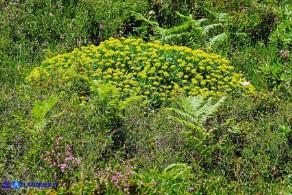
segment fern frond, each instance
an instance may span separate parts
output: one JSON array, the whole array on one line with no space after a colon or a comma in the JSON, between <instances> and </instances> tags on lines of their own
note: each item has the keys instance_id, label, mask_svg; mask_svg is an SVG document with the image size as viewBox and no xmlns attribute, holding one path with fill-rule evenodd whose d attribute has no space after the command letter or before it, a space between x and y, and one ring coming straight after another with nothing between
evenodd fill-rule
<instances>
[{"instance_id":1,"label":"fern frond","mask_svg":"<svg viewBox=\"0 0 292 195\"><path fill-rule=\"evenodd\" d=\"M171 34L164 36L163 42L164 41L168 41L176 39L179 39L185 36L189 37L191 34L192 33L186 32L182 33L176 34Z\"/></svg>"},{"instance_id":2,"label":"fern frond","mask_svg":"<svg viewBox=\"0 0 292 195\"><path fill-rule=\"evenodd\" d=\"M203 27L203 30L202 35L205 36L209 33L209 31L219 26L222 27L223 27L223 24L221 23L217 23L215 24L211 24Z\"/></svg>"},{"instance_id":3,"label":"fern frond","mask_svg":"<svg viewBox=\"0 0 292 195\"><path fill-rule=\"evenodd\" d=\"M166 29L166 34L171 34L175 33L184 32L190 30L190 28L194 26L194 25L197 26L199 25L196 25L196 21L190 20L192 21L187 21L178 26L176 26L172 28Z\"/></svg>"},{"instance_id":4,"label":"fern frond","mask_svg":"<svg viewBox=\"0 0 292 195\"><path fill-rule=\"evenodd\" d=\"M43 101L41 101L37 100L34 105L33 110L32 108L31 113L35 121L35 122L39 122L39 121L43 120L48 111L58 102L58 97L57 97L53 95L47 99Z\"/></svg>"},{"instance_id":5,"label":"fern frond","mask_svg":"<svg viewBox=\"0 0 292 195\"><path fill-rule=\"evenodd\" d=\"M198 123L199 116L200 114L199 109L204 102L204 100L202 96L192 96L184 98L181 101L181 105L185 113L191 113L192 117L192 122L194 122Z\"/></svg>"},{"instance_id":6,"label":"fern frond","mask_svg":"<svg viewBox=\"0 0 292 195\"><path fill-rule=\"evenodd\" d=\"M189 20L193 20L194 19L190 16L186 16L176 11L175 13L182 18Z\"/></svg>"},{"instance_id":7,"label":"fern frond","mask_svg":"<svg viewBox=\"0 0 292 195\"><path fill-rule=\"evenodd\" d=\"M224 95L223 97L222 97L214 104L212 104L212 100L211 98L207 100L207 103L203 105L200 109L200 113L201 112L199 116L200 116L199 121L198 119L198 123L203 124L212 114L216 112L221 105L222 105L226 98Z\"/></svg>"},{"instance_id":8,"label":"fern frond","mask_svg":"<svg viewBox=\"0 0 292 195\"><path fill-rule=\"evenodd\" d=\"M197 95L199 96L190 96L185 98L181 100L182 104L182 108L183 107L185 111L193 111L193 112L199 108L201 106L204 101L204 100L203 96Z\"/></svg>"},{"instance_id":9,"label":"fern frond","mask_svg":"<svg viewBox=\"0 0 292 195\"><path fill-rule=\"evenodd\" d=\"M218 17L218 21L221 22L226 22L227 20L227 18L228 14L226 13L219 13Z\"/></svg>"},{"instance_id":10,"label":"fern frond","mask_svg":"<svg viewBox=\"0 0 292 195\"><path fill-rule=\"evenodd\" d=\"M159 26L158 22L152 21L151 21L143 16L142 14L132 11L131 12L132 16L134 16L137 20L141 20L153 26Z\"/></svg>"},{"instance_id":11,"label":"fern frond","mask_svg":"<svg viewBox=\"0 0 292 195\"><path fill-rule=\"evenodd\" d=\"M43 101L41 101L37 100L34 105L34 106L31 111L33 118L34 125L36 129L40 129L44 127L46 124L47 123L45 119L45 115L51 110L53 106L55 106L58 101L58 97L53 95L52 94L49 98Z\"/></svg>"},{"instance_id":12,"label":"fern frond","mask_svg":"<svg viewBox=\"0 0 292 195\"><path fill-rule=\"evenodd\" d=\"M185 174L190 174L192 167L190 166L186 163L178 163L174 164L171 164L164 169L162 173L163 176L169 178L176 179Z\"/></svg>"},{"instance_id":13,"label":"fern frond","mask_svg":"<svg viewBox=\"0 0 292 195\"><path fill-rule=\"evenodd\" d=\"M196 26L200 26L202 22L208 21L208 19L204 18L196 20L197 19L192 18L191 14L190 16L186 16L182 14L181 14L178 12L175 13L180 16L180 17L185 19L189 22L194 23L192 24L196 24Z\"/></svg>"},{"instance_id":14,"label":"fern frond","mask_svg":"<svg viewBox=\"0 0 292 195\"><path fill-rule=\"evenodd\" d=\"M166 110L172 111L179 115L180 115L180 117L185 119L186 120L192 121L192 122L196 123L197 119L194 117L193 116L191 113L192 112L185 112L175 108L167 108Z\"/></svg>"},{"instance_id":15,"label":"fern frond","mask_svg":"<svg viewBox=\"0 0 292 195\"><path fill-rule=\"evenodd\" d=\"M191 129L197 134L200 135L204 134L206 131L198 125L196 123L187 121L188 120L181 119L175 116L169 116L169 118L174 120Z\"/></svg>"},{"instance_id":16,"label":"fern frond","mask_svg":"<svg viewBox=\"0 0 292 195\"><path fill-rule=\"evenodd\" d=\"M211 99L208 99L204 105L199 109L198 114L198 122L202 124L206 121L209 116L215 112L215 111L212 106Z\"/></svg>"},{"instance_id":17,"label":"fern frond","mask_svg":"<svg viewBox=\"0 0 292 195\"><path fill-rule=\"evenodd\" d=\"M160 35L163 40L165 36L166 34L166 30L168 29L161 28L163 27L155 26L154 29L153 29L156 35Z\"/></svg>"},{"instance_id":18,"label":"fern frond","mask_svg":"<svg viewBox=\"0 0 292 195\"><path fill-rule=\"evenodd\" d=\"M217 13L212 11L205 7L204 10L208 12L212 17L217 18Z\"/></svg>"},{"instance_id":19,"label":"fern frond","mask_svg":"<svg viewBox=\"0 0 292 195\"><path fill-rule=\"evenodd\" d=\"M178 12L175 13L180 16L182 18L186 19L186 21L181 24L181 25L173 27L168 29L164 29L164 34L165 36L177 33L185 33L185 32L190 30L190 28L199 27L200 25L200 23L204 21L203 19L199 20L196 20L194 19L190 16L185 16L181 14Z\"/></svg>"},{"instance_id":20,"label":"fern frond","mask_svg":"<svg viewBox=\"0 0 292 195\"><path fill-rule=\"evenodd\" d=\"M228 14L226 13L221 13L223 12L220 13L214 12L206 8L204 8L211 16L220 22L225 22L227 19Z\"/></svg>"},{"instance_id":21,"label":"fern frond","mask_svg":"<svg viewBox=\"0 0 292 195\"><path fill-rule=\"evenodd\" d=\"M203 96L198 95L200 96L194 96L183 98L181 100L181 104L182 110L174 108L166 108L167 111L171 111L179 115L179 117L171 115L169 117L177 121L190 128L195 129L201 128L202 124L213 114L215 113L225 100L226 98L225 96L221 97L215 104L212 103L212 99L210 97L208 100L204 100Z\"/></svg>"},{"instance_id":22,"label":"fern frond","mask_svg":"<svg viewBox=\"0 0 292 195\"><path fill-rule=\"evenodd\" d=\"M205 18L203 18L201 19L195 20L198 22L198 26L202 26L200 25L204 22L209 20Z\"/></svg>"},{"instance_id":23,"label":"fern frond","mask_svg":"<svg viewBox=\"0 0 292 195\"><path fill-rule=\"evenodd\" d=\"M240 32L236 32L235 35L238 37L247 37L247 33Z\"/></svg>"},{"instance_id":24,"label":"fern frond","mask_svg":"<svg viewBox=\"0 0 292 195\"><path fill-rule=\"evenodd\" d=\"M228 35L226 33L222 33L214 37L212 37L209 41L207 45L211 47L213 47L217 46L222 43L228 39Z\"/></svg>"}]
</instances>

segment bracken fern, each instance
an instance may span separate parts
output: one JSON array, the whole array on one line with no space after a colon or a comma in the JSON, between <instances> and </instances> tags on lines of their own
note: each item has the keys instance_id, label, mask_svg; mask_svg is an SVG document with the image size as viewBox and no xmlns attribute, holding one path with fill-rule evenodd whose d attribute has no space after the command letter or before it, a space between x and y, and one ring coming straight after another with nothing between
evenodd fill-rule
<instances>
[{"instance_id":1,"label":"bracken fern","mask_svg":"<svg viewBox=\"0 0 292 195\"><path fill-rule=\"evenodd\" d=\"M187 37L190 42L194 41L197 42L203 40L203 44L209 46L213 46L215 47L222 43L228 39L228 34L224 32L218 35L212 36L210 35L210 31L219 27L223 28L226 20L226 13L213 13L214 17L220 22L207 25L203 25L203 23L209 20L205 18L197 19L192 18L192 16L187 16L183 15L178 12L175 13L180 17L185 20L182 24L168 29L160 27L157 21L151 21L143 16L141 13L132 12L132 14L137 20L141 20L152 26L156 36L160 37L162 42L170 43L173 41L179 40L183 37Z\"/></svg>"},{"instance_id":2,"label":"bracken fern","mask_svg":"<svg viewBox=\"0 0 292 195\"><path fill-rule=\"evenodd\" d=\"M181 109L173 108L166 108L167 111L171 111L171 112L176 114L174 115L170 113L169 117L174 120L175 120L189 128L193 130L195 135L194 139L195 138L199 140L205 139L206 137L210 132L208 132L204 129L203 125L210 116L215 113L218 109L223 103L226 98L225 96L221 97L217 102L213 104L212 99L212 98L205 100L202 96L198 95L199 96L193 96L182 98L181 99L180 103Z\"/></svg>"},{"instance_id":3,"label":"bracken fern","mask_svg":"<svg viewBox=\"0 0 292 195\"><path fill-rule=\"evenodd\" d=\"M57 97L53 95L47 99L43 101L41 101L37 100L34 104L34 106L32 110L31 109L31 113L33 117L33 121L36 129L40 129L44 127L46 124L45 115L55 106L58 101L58 97Z\"/></svg>"}]
</instances>

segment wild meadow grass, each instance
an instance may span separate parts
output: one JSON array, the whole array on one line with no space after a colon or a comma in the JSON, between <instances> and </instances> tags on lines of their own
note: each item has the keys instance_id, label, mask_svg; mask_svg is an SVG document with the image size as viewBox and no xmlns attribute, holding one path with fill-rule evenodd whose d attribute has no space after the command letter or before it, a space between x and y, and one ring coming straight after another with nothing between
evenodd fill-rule
<instances>
[{"instance_id":1,"label":"wild meadow grass","mask_svg":"<svg viewBox=\"0 0 292 195\"><path fill-rule=\"evenodd\" d=\"M236 194L290 194L292 185L292 122L291 80L292 76L291 45L291 3L275 1L258 2L252 1L231 1L227 4L217 0L197 1L94 1L90 0L82 1L0 1L0 129L0 181L1 185L0 194ZM11 185L5 188L4 181L39 182L58 182L58 188L23 187L16 189Z\"/></svg>"}]
</instances>

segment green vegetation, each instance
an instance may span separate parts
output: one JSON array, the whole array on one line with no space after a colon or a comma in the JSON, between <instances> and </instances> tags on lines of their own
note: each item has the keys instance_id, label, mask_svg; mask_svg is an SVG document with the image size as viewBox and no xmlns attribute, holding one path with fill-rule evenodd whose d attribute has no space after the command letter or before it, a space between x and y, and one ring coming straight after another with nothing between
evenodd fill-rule
<instances>
[{"instance_id":1,"label":"green vegetation","mask_svg":"<svg viewBox=\"0 0 292 195\"><path fill-rule=\"evenodd\" d=\"M4 181L39 182L58 182L58 188L0 188L0 194L212 194L292 194L292 104L291 89L292 71L291 48L291 1L221 1L215 0L199 1L157 0L117 1L84 0L40 1L0 0L0 176L1 186Z\"/></svg>"}]
</instances>

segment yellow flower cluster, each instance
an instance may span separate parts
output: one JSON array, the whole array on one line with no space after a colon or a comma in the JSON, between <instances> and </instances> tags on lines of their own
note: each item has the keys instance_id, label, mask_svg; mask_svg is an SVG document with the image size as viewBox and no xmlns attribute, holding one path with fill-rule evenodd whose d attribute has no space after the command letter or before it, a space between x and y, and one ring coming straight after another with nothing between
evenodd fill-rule
<instances>
[{"instance_id":1,"label":"yellow flower cluster","mask_svg":"<svg viewBox=\"0 0 292 195\"><path fill-rule=\"evenodd\" d=\"M43 62L41 67L36 68L28 75L27 80L31 84L36 86L43 85L55 87L70 87L75 77L81 75L94 80L106 82L116 86L125 96L132 95L146 95L157 100L164 100L172 97L179 92L184 92L189 95L220 96L224 94L238 89L246 94L253 93L254 89L250 83L247 87L241 83L247 83L242 74L234 73L234 68L227 59L223 58L219 55L206 53L201 50L193 50L190 48L182 46L173 46L166 44L162 44L158 41L150 42L146 43L140 39L131 39L125 38L117 39L112 38L103 42L98 47L93 45L74 50L70 53L56 56Z\"/></svg>"}]
</instances>

